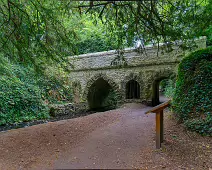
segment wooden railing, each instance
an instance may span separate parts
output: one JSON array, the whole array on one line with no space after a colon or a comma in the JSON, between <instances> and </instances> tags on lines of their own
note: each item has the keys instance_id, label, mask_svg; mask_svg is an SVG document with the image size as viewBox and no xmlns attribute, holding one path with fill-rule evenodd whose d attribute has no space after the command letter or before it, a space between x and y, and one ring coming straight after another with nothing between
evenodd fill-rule
<instances>
[{"instance_id":1,"label":"wooden railing","mask_svg":"<svg viewBox=\"0 0 212 170\"><path fill-rule=\"evenodd\" d=\"M164 138L164 125L163 121L164 117L163 110L170 105L171 100L169 100L161 104L156 106L149 110L150 111L145 112L145 114L154 113L156 113L156 149L160 149L161 147L161 143L163 142Z\"/></svg>"}]
</instances>

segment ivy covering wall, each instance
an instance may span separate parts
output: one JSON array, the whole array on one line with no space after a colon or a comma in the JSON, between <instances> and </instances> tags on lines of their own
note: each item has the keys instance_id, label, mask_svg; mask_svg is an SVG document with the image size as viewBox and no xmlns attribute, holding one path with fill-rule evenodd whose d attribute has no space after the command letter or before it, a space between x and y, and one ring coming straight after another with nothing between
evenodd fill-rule
<instances>
[{"instance_id":1,"label":"ivy covering wall","mask_svg":"<svg viewBox=\"0 0 212 170\"><path fill-rule=\"evenodd\" d=\"M182 120L187 127L188 128L199 133L203 135L207 135L212 136L212 47L197 51L190 54L190 55L183 59L179 66L178 72L178 76L176 84L176 91L174 96L173 105L174 110L180 120Z\"/></svg>"}]
</instances>

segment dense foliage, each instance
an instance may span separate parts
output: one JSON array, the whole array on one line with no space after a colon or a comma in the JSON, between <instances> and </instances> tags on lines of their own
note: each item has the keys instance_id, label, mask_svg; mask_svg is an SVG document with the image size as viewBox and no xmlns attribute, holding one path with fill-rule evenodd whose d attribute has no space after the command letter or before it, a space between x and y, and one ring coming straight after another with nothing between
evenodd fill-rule
<instances>
[{"instance_id":1,"label":"dense foliage","mask_svg":"<svg viewBox=\"0 0 212 170\"><path fill-rule=\"evenodd\" d=\"M206 29L204 30L204 34L207 38L206 45L208 46L212 46L212 25L211 25Z\"/></svg>"},{"instance_id":2,"label":"dense foliage","mask_svg":"<svg viewBox=\"0 0 212 170\"><path fill-rule=\"evenodd\" d=\"M108 110L111 109L115 109L117 106L119 100L120 102L120 98L118 94L117 96L117 93L112 89L111 88L107 97L106 97L102 104L103 108Z\"/></svg>"},{"instance_id":3,"label":"dense foliage","mask_svg":"<svg viewBox=\"0 0 212 170\"><path fill-rule=\"evenodd\" d=\"M175 90L175 86L176 82L175 78L171 79L165 79L160 82L160 89L165 96L169 98L173 98Z\"/></svg>"},{"instance_id":4,"label":"dense foliage","mask_svg":"<svg viewBox=\"0 0 212 170\"><path fill-rule=\"evenodd\" d=\"M196 131L204 135L212 135L212 89L212 47L191 53L189 56L183 59L179 66L178 75L176 86L176 91L174 96L173 107L176 113L180 120L182 120L189 129Z\"/></svg>"},{"instance_id":5,"label":"dense foliage","mask_svg":"<svg viewBox=\"0 0 212 170\"><path fill-rule=\"evenodd\" d=\"M76 45L76 50L77 54L82 54L95 52L106 51L116 49L118 48L117 41L116 37L112 36L106 29L106 26L100 22L100 19L96 18L97 22L98 20L99 22L95 24L92 18L88 15L82 14L80 15L76 13L76 14L68 18L67 17L65 22L67 29L74 29L75 27L75 32L77 36Z\"/></svg>"},{"instance_id":6,"label":"dense foliage","mask_svg":"<svg viewBox=\"0 0 212 170\"><path fill-rule=\"evenodd\" d=\"M185 41L189 39L193 39L201 35L206 35L211 24L211 16L212 4L210 0L161 0L157 1L153 0L141 1L71 1L67 0L63 1L27 0L20 1L14 0L0 0L0 44L1 52L6 56L21 62L31 62L39 68L46 62L50 59L59 63L69 55L77 54L77 46L81 46L79 52L82 53L91 52L92 50L96 51L98 45L101 45L98 51L102 50L116 48L123 48L127 45L131 45L135 38L144 40L144 43L155 42L153 43L168 42L176 40L181 40ZM84 32L92 30L90 35ZM95 26L87 26L93 22ZM92 21L86 23L86 19ZM86 36L82 38L81 34ZM86 48L92 48L89 50Z\"/></svg>"},{"instance_id":7,"label":"dense foliage","mask_svg":"<svg viewBox=\"0 0 212 170\"><path fill-rule=\"evenodd\" d=\"M45 62L50 60L60 62L65 59L66 55L74 54L74 45L72 42L75 36L74 31L66 29L63 22L63 18L65 17L65 12L62 7L64 3L56 1L25 0L21 1L13 0L0 0L0 43L1 53L5 56L13 60L24 63L32 63L38 69L42 71Z\"/></svg>"},{"instance_id":8,"label":"dense foliage","mask_svg":"<svg viewBox=\"0 0 212 170\"><path fill-rule=\"evenodd\" d=\"M71 89L67 86L67 82L57 77L48 73L42 74L38 74L34 71L33 67L28 66L24 66L21 64L14 63L9 60L5 58L0 58L0 120L0 125L5 124L11 123L15 123L37 119L41 119L48 118L49 116L47 104L49 103L61 101L70 101L72 96L71 95Z\"/></svg>"},{"instance_id":9,"label":"dense foliage","mask_svg":"<svg viewBox=\"0 0 212 170\"><path fill-rule=\"evenodd\" d=\"M144 43L154 42L154 43L175 41L176 40L181 40L187 43L192 41L187 41L188 39L191 40L198 36L207 34L204 32L211 24L211 16L212 4L210 0L157 0L159 1L151 0L145 1L80 1L72 4L80 13L84 13L89 14L95 18L98 17L107 27L113 35L118 37L119 41L118 42L119 47L122 47L123 43L132 41L136 36L138 39L142 39Z\"/></svg>"}]
</instances>

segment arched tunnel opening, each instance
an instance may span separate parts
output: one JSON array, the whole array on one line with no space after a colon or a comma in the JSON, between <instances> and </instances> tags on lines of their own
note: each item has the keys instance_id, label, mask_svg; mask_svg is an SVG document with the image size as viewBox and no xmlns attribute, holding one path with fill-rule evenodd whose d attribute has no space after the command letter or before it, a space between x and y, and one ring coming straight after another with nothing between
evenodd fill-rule
<instances>
[{"instance_id":1,"label":"arched tunnel opening","mask_svg":"<svg viewBox=\"0 0 212 170\"><path fill-rule=\"evenodd\" d=\"M139 99L140 97L140 86L138 82L134 80L131 80L127 82L126 87L126 99Z\"/></svg>"},{"instance_id":2,"label":"arched tunnel opening","mask_svg":"<svg viewBox=\"0 0 212 170\"><path fill-rule=\"evenodd\" d=\"M166 101L171 97L172 97L174 89L175 83L175 79L174 79L170 77L162 77L162 78L155 80L153 84L152 91L153 89L152 100L152 106L155 106L160 104Z\"/></svg>"},{"instance_id":3,"label":"arched tunnel opening","mask_svg":"<svg viewBox=\"0 0 212 170\"><path fill-rule=\"evenodd\" d=\"M100 78L96 80L91 86L88 93L88 99L89 109L93 111L104 111L115 108L116 104L117 104L116 95L116 94L111 86L107 81L102 78Z\"/></svg>"}]
</instances>

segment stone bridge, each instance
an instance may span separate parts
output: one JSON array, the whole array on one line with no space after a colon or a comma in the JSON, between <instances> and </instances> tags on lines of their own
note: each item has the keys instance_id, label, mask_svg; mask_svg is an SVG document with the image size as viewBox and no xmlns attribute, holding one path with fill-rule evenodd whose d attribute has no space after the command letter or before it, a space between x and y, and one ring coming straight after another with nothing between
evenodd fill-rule
<instances>
[{"instance_id":1,"label":"stone bridge","mask_svg":"<svg viewBox=\"0 0 212 170\"><path fill-rule=\"evenodd\" d=\"M72 83L74 98L74 103L80 103L82 102L87 103L90 109L100 108L112 90L116 94L118 99L120 102L125 101L125 102L132 101L151 103L153 105L157 105L159 102L159 82L164 79L176 77L178 64L189 51L184 51L176 45L168 49L167 46L161 45L159 49L155 46L146 46L145 50L131 49L133 48L126 49L122 52L111 51L103 52L93 53L70 57L71 68L70 79ZM197 39L198 48L205 48L206 44L205 38Z\"/></svg>"}]
</instances>

